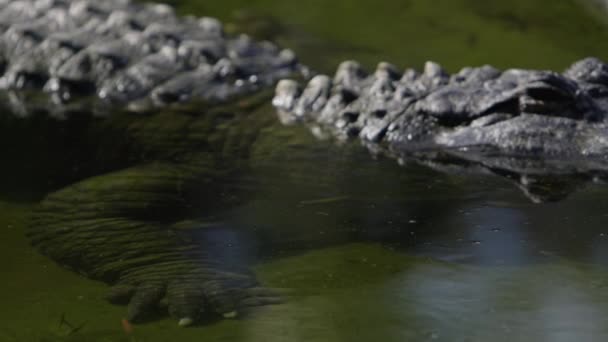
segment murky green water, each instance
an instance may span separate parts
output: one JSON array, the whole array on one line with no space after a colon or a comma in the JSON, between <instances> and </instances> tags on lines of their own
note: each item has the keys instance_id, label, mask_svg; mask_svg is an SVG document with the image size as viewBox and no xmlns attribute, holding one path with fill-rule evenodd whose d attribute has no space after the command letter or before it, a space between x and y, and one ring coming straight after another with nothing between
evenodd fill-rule
<instances>
[{"instance_id":1,"label":"murky green water","mask_svg":"<svg viewBox=\"0 0 608 342\"><path fill-rule=\"evenodd\" d=\"M230 205L213 206L206 202L192 204L209 222L210 229L231 232L226 249L258 247L250 259L262 284L289 292L285 304L264 307L247 317L182 330L169 318L135 326L133 334L125 334L120 323L126 308L107 304L102 298L108 287L63 269L31 248L24 232L28 214L46 192L56 190L82 178L125 167L149 156L131 157L121 141L102 135L100 119L76 118L63 123L42 118L16 119L8 113L0 113L0 150L5 157L0 170L0 226L4 233L0 245L2 280L0 295L0 341L489 341L605 341L608 337L608 186L597 184L581 187L559 202L534 204L508 179L490 175L445 174L417 165L400 166L393 160L372 157L363 147L316 140L305 127L282 127L275 119L272 108L264 106L248 116L262 134L238 150L224 155L241 170L223 181L221 197L231 196ZM579 1L378 0L374 1L254 1L226 0L219 2L174 1L182 13L217 16L230 23L229 29L251 32L291 47L316 70L330 71L341 58L359 59L370 66L383 59L404 66L419 66L427 59L437 60L453 71L462 66L478 64L562 69L579 57L594 55L608 60L608 26L603 22L604 14Z\"/></svg>"}]
</instances>

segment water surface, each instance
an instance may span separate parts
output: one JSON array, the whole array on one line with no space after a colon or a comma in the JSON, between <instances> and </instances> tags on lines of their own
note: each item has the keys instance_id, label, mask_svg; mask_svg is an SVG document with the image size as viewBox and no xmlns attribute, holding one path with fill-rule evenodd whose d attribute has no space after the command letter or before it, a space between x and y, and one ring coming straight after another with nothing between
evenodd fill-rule
<instances>
[{"instance_id":1,"label":"water surface","mask_svg":"<svg viewBox=\"0 0 608 342\"><path fill-rule=\"evenodd\" d=\"M514 180L489 174L444 173L411 163L400 165L390 158L371 155L363 146L318 140L304 127L281 127L269 105L250 114L264 129L246 152L225 155L244 168L232 178L222 180L226 195L237 197L233 205L207 213L208 203L193 203L209 220L209 232L229 233L223 241L226 251L246 250L262 284L288 291L286 303L266 307L243 319L222 321L180 330L172 319L164 318L136 327L130 336L119 325L127 309L109 305L102 298L108 287L65 270L32 249L24 234L28 214L43 195L78 180L138 162L102 139L94 129L83 135L81 127L96 127L98 119L78 118L63 123L43 118L21 120L2 112L0 149L6 157L0 172L0 225L4 233L0 250L2 265L0 341L489 341L605 341L608 337L608 188L601 184L575 184L556 202L535 203L514 185ZM595 9L577 1L497 1L449 0L293 2L268 0L252 1L229 0L218 2L175 1L182 13L217 16L230 23L227 29L244 31L291 46L315 70L330 71L340 59L357 59L372 67L378 60L389 60L401 66L418 66L433 58L455 72L460 66L490 63L504 68L509 66L562 69L576 59L592 54L607 59L608 29Z\"/></svg>"}]
</instances>

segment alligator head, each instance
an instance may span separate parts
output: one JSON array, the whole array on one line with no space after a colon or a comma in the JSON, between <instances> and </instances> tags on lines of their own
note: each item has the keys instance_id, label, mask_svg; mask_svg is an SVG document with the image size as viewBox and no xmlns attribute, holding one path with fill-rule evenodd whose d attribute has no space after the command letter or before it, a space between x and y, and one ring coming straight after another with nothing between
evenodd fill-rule
<instances>
[{"instance_id":1,"label":"alligator head","mask_svg":"<svg viewBox=\"0 0 608 342\"><path fill-rule=\"evenodd\" d=\"M436 63L428 62L421 74L409 68L401 75L394 66L381 62L373 74L369 74L356 62L348 61L341 64L333 78L323 75L314 76L302 90L296 81L284 80L277 85L273 102L284 122L305 122L323 130L340 139L360 139L375 152L381 151L402 159L417 160L427 164L439 165L438 155L448 155L495 172L521 175L520 179L580 175L584 174L590 179L605 178L608 165L608 65L595 58L587 58L575 63L562 74L546 71L513 69L501 71L489 66L466 68L451 76ZM529 182L519 183L536 202L552 196L535 196Z\"/></svg>"}]
</instances>

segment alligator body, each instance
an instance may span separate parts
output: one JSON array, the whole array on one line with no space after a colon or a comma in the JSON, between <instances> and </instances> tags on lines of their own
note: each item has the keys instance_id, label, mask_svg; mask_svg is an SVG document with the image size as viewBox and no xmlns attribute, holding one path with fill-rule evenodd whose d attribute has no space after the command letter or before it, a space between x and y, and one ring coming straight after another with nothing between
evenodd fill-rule
<instances>
[{"instance_id":1,"label":"alligator body","mask_svg":"<svg viewBox=\"0 0 608 342\"><path fill-rule=\"evenodd\" d=\"M177 17L170 6L155 4L138 4L122 0L114 0L101 2L57 0L0 1L0 30L2 34L0 63L3 73L0 86L7 90L44 89L50 96L42 103L13 96L16 108L25 114L41 106L45 109L52 108L58 115L72 111L122 107L139 110L195 98L209 102L225 102L228 98L249 94L270 86L299 68L293 51L280 49L270 42L256 42L244 35L234 38L225 37L222 24L214 18Z\"/></svg>"},{"instance_id":2,"label":"alligator body","mask_svg":"<svg viewBox=\"0 0 608 342\"><path fill-rule=\"evenodd\" d=\"M94 1L42 0L0 0L0 58L4 106L19 116L35 116L43 112L62 119L79 112L106 113L108 109L125 108L131 111L147 111L147 115L110 115L97 133L101 140L124 140L132 156L146 156L94 177L90 175L49 194L34 213L28 234L35 246L61 264L113 285L110 300L129 303L129 319L136 320L163 302L183 326L211 313L231 317L243 307L276 302L276 294L260 287L253 274L244 265L221 253L205 235L206 228L189 204L213 193L222 193L217 180L241 166L227 162L226 151L247 151L264 131L241 110L271 100L262 91L291 75L308 78L309 70L300 64L290 50L282 50L270 42L256 42L246 36L227 37L217 19L176 16L170 6L131 3L127 0ZM535 200L552 200L537 180L576 174L576 182L603 179L608 167L608 65L592 57L576 63L563 74L543 71L509 70L503 72L491 67L467 68L450 77L438 64L428 63L421 75L411 69L402 74L385 62L370 76L355 62L343 62L334 77L315 75L303 89L292 79L279 82L273 102L283 122L307 122L318 135L327 132L338 139L361 138L371 150L391 154L403 161L412 160L447 172L477 168L513 178ZM195 116L153 109L191 101L204 104L205 112Z\"/></svg>"}]
</instances>

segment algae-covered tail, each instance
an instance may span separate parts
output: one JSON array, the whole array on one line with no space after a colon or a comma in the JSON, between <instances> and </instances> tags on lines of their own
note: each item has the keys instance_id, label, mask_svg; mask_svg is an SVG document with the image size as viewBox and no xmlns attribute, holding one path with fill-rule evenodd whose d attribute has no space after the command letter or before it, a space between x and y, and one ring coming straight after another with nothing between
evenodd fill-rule
<instances>
[{"instance_id":1,"label":"algae-covered tail","mask_svg":"<svg viewBox=\"0 0 608 342\"><path fill-rule=\"evenodd\" d=\"M213 212L235 204L231 199L223 199L221 195L225 191L222 180L244 168L237 162L242 159L227 156L238 151L244 151L255 139L264 123L250 118L251 108L246 107L240 112L230 107L219 107L197 116L174 113L161 113L150 116L113 116L95 124L101 126L97 132L102 136L126 136L134 156L145 156L133 166L88 178L49 194L34 213L27 233L35 247L61 264L94 279L102 280L113 286L107 296L111 302L128 304L128 319L137 323L164 306L182 325L218 315L230 318L248 307L279 301L276 294L261 287L248 268L249 260L230 254L234 249L218 250L217 239L202 220ZM242 124L233 124L236 119Z\"/></svg>"}]
</instances>

